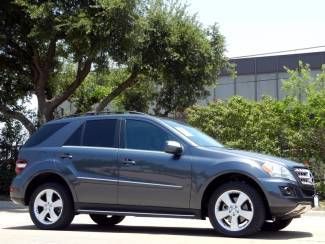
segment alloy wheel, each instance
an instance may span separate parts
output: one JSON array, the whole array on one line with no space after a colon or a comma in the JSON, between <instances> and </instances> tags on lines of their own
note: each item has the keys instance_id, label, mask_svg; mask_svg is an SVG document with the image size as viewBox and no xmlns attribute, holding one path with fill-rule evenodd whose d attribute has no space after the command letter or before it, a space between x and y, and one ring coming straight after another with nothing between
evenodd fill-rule
<instances>
[{"instance_id":1,"label":"alloy wheel","mask_svg":"<svg viewBox=\"0 0 325 244\"><path fill-rule=\"evenodd\" d=\"M61 197L59 193L56 191L52 189L47 189L43 190L39 193L38 194L35 199L33 208L35 216L39 222L46 225L50 225L58 221L62 213L63 209L63 202Z\"/></svg>"},{"instance_id":2,"label":"alloy wheel","mask_svg":"<svg viewBox=\"0 0 325 244\"><path fill-rule=\"evenodd\" d=\"M229 231L240 231L246 228L251 222L253 218L254 214L254 209L252 201L248 195L241 191L237 190L228 190L219 196L216 202L215 207L215 216L218 223L225 229Z\"/></svg>"}]
</instances>

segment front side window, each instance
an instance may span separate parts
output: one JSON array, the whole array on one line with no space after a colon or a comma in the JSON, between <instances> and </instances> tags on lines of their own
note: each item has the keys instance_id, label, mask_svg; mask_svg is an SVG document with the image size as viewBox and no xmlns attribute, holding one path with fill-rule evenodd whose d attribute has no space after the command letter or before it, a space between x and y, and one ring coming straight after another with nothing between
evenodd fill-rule
<instances>
[{"instance_id":1,"label":"front side window","mask_svg":"<svg viewBox=\"0 0 325 244\"><path fill-rule=\"evenodd\" d=\"M86 122L82 145L84 146L101 147L115 147L115 135L117 120L115 119L103 119L99 120L90 120Z\"/></svg>"},{"instance_id":2,"label":"front side window","mask_svg":"<svg viewBox=\"0 0 325 244\"><path fill-rule=\"evenodd\" d=\"M172 140L171 136L164 130L150 123L144 121L134 120L127 120L126 122L125 135L126 139L125 143L125 147L129 149L147 150L154 151L164 151L167 140Z\"/></svg>"}]
</instances>

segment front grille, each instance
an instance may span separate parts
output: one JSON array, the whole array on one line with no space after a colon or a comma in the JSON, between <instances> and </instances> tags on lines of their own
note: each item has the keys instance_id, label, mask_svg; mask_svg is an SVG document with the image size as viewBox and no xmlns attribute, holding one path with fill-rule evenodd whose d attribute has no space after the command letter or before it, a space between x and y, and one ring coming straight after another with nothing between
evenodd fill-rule
<instances>
[{"instance_id":1,"label":"front grille","mask_svg":"<svg viewBox=\"0 0 325 244\"><path fill-rule=\"evenodd\" d=\"M314 185L314 178L310 170L305 168L298 168L294 169L294 170L298 177L300 181L303 185Z\"/></svg>"}]
</instances>

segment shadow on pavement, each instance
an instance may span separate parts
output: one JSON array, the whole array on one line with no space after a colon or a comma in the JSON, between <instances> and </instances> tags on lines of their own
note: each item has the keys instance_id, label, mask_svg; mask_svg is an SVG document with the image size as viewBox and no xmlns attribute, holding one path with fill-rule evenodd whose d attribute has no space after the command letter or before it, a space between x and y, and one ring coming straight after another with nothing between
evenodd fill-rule
<instances>
[{"instance_id":1,"label":"shadow on pavement","mask_svg":"<svg viewBox=\"0 0 325 244\"><path fill-rule=\"evenodd\" d=\"M118 225L114 227L109 227L105 228L96 226L98 225L80 224L73 224L64 231L69 231L76 232L80 231L85 232L97 232L118 233L122 233L149 234L156 234L175 235L198 236L209 236L222 237L213 230L214 229L204 228L174 227L166 227L134 226ZM314 236L310 232L292 231L287 231L283 231L275 232L261 232L253 236L248 237L245 239L285 240L310 237ZM19 230L38 230L35 226L32 225L28 226L8 227L4 229Z\"/></svg>"}]
</instances>

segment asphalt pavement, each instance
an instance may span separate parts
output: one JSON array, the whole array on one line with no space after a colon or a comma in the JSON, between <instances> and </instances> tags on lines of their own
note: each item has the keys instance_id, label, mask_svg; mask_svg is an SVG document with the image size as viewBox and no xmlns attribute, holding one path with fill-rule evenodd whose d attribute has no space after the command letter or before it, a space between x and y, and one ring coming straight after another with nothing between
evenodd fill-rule
<instances>
[{"instance_id":1,"label":"asphalt pavement","mask_svg":"<svg viewBox=\"0 0 325 244\"><path fill-rule=\"evenodd\" d=\"M238 244L243 243L268 243L276 241L277 243L325 243L325 212L321 211L313 211L299 219L295 219L286 229L275 233L269 232L261 232L256 235L245 238L229 238L223 237L214 232L208 220L193 220L177 219L128 217L118 225L112 228L100 228L86 215L80 215L76 216L72 224L67 230L59 231L49 231L39 230L33 225L26 208L18 208L14 205L7 202L0 202L0 243L9 244L27 244L31 243L36 244L46 244L67 243L71 244L106 243L124 243L141 244L180 243L193 244L202 243L206 244L211 243L226 243L230 244L234 243Z\"/></svg>"}]
</instances>

